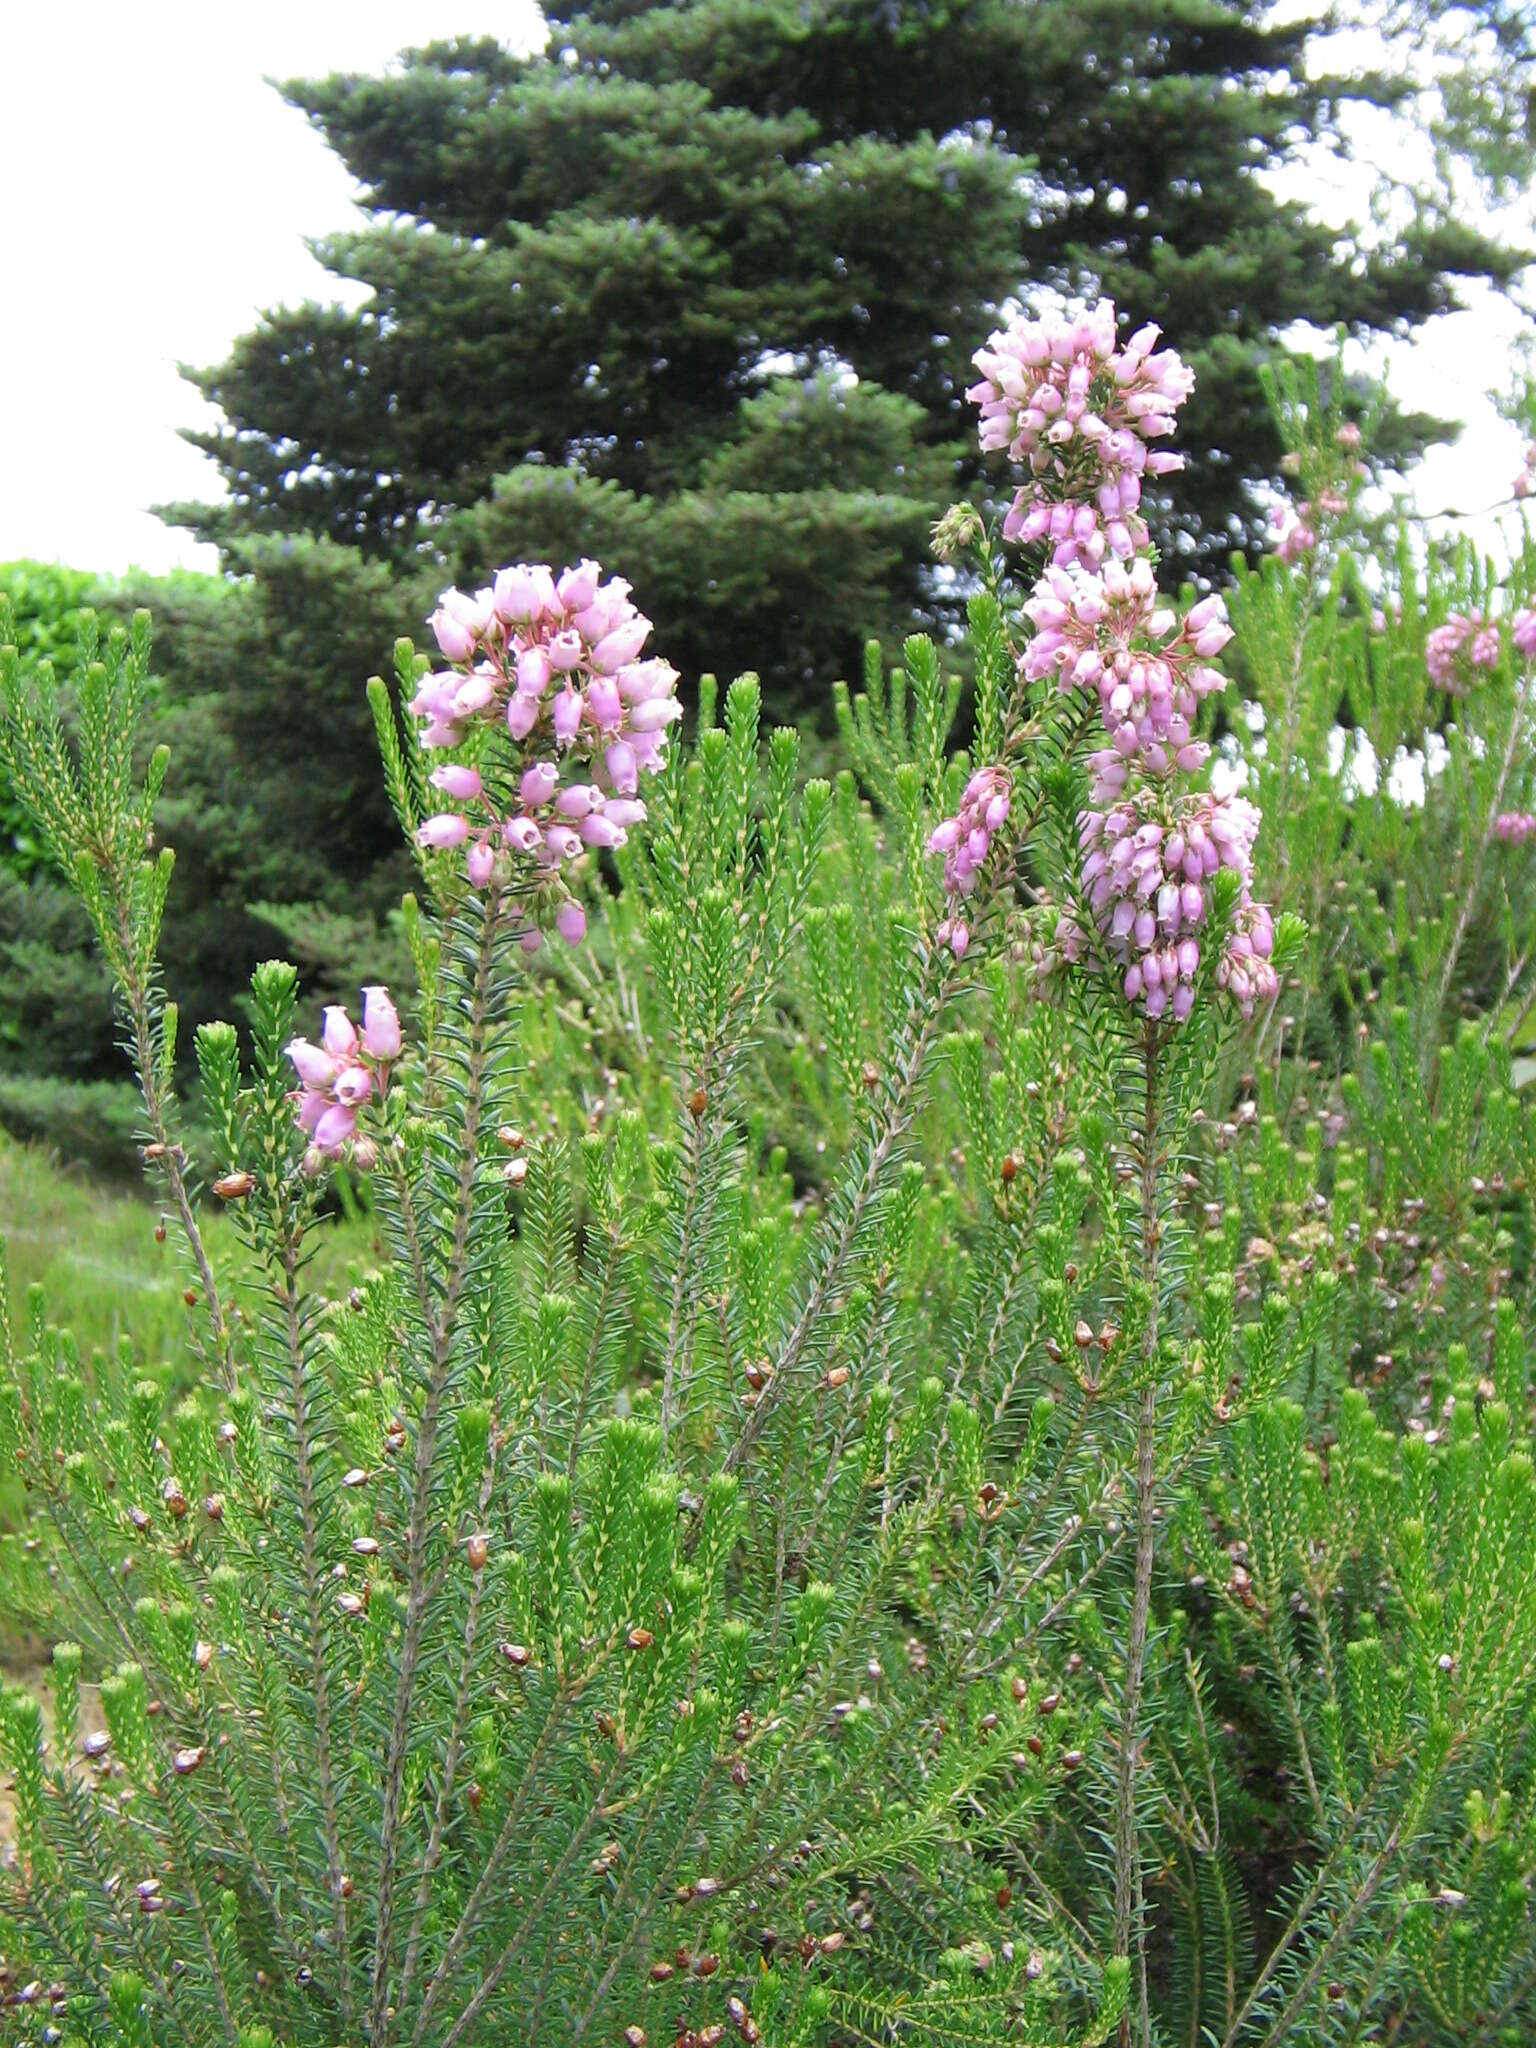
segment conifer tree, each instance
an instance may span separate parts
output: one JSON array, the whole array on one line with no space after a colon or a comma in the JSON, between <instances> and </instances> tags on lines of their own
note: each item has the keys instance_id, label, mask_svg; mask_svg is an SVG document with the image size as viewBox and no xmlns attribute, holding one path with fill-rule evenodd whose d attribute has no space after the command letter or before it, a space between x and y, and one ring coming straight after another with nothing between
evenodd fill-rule
<instances>
[{"instance_id":1,"label":"conifer tree","mask_svg":"<svg viewBox=\"0 0 1536 2048\"><path fill-rule=\"evenodd\" d=\"M1305 81L1306 24L1276 25L1231 0L951 0L941 7L856 0L690 0L680 6L602 0L580 15L551 17L548 48L525 59L488 40L434 44L387 78L336 77L286 88L362 182L375 223L321 248L333 274L371 292L358 311L310 306L276 313L198 380L228 425L201 438L233 492L227 506L178 509L208 536L304 530L404 562L430 544L466 574L486 560L598 554L632 560L642 531L652 606L684 673L757 667L776 707L820 700L869 632L894 640L946 609L925 562L925 533L955 474L970 349L999 301L1058 288L1115 295L1180 335L1198 378L1188 417L1189 488L1150 508L1155 535L1207 569L1259 535L1248 482L1271 475L1280 452L1255 377L1273 338L1292 321L1397 328L1447 304L1453 273L1508 265L1468 227L1430 211L1372 249L1333 234L1274 196L1257 174L1329 124L1340 89Z\"/></svg>"}]
</instances>

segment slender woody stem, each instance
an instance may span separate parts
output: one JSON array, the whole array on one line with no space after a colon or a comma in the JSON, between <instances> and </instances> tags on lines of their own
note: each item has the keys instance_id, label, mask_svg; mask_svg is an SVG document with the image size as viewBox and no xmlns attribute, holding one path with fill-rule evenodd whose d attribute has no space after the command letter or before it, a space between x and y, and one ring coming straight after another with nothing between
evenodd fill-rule
<instances>
[{"instance_id":1,"label":"slender woody stem","mask_svg":"<svg viewBox=\"0 0 1536 2048\"><path fill-rule=\"evenodd\" d=\"M1118 1763L1115 1835L1114 1952L1129 1956L1134 1940L1137 1983L1134 2005L1143 2048L1150 2044L1141 1861L1135 1808L1138 1726L1142 1696L1155 1544L1156 1403L1159 1331L1159 1220L1157 1212L1157 1026L1149 1024L1144 1042L1144 1118L1141 1139L1140 1212L1142 1247L1142 1277L1146 1295L1142 1361L1144 1382L1139 1405L1136 1454L1136 1553ZM1127 2014L1120 2023L1121 2048L1129 2048L1132 2018Z\"/></svg>"},{"instance_id":2,"label":"slender woody stem","mask_svg":"<svg viewBox=\"0 0 1536 2048\"><path fill-rule=\"evenodd\" d=\"M386 2039L390 2016L390 1965L407 1749L430 1590L426 1569L432 1484L438 1428L452 1359L457 1307L465 1275L487 1080L490 989L496 939L501 927L500 899L492 893L484 904L469 1001L467 1073L453 1229L440 1306L435 1304L428 1284L419 1303L431 1347L432 1363L417 1433L406 1556L407 1599L392 1724L386 1753L369 2037L376 2044ZM401 1192L409 1227L413 1228L414 1213L408 1187ZM413 1244L419 1286L426 1277L417 1245Z\"/></svg>"}]
</instances>

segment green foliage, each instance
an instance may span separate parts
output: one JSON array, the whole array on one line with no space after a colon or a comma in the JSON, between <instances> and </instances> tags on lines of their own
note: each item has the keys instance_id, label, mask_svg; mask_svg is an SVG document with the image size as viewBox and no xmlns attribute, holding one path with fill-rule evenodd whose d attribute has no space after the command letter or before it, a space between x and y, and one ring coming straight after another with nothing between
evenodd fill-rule
<instances>
[{"instance_id":1,"label":"green foliage","mask_svg":"<svg viewBox=\"0 0 1536 2048\"><path fill-rule=\"evenodd\" d=\"M1422 686L1423 619L1365 629L1330 533L1319 569L1256 571L1235 606L1253 726L1308 737L1268 752L1233 705L1228 749L1263 793L1282 998L1242 1033L1206 976L1188 1024L1158 1026L1043 954L1041 895L1060 898L1090 725L1074 699L1017 680L1018 596L983 550L971 612L976 748L1013 776L1005 862L973 900L965 958L934 944L941 887L925 842L967 775L938 649L916 636L838 704L851 769L804 781L796 731L763 731L760 683L703 684L698 728L648 787L646 832L581 874L593 941L532 971L504 896L427 853L387 939L414 984L407 1047L380 1102L355 1286L293 1117L285 1046L307 1015L293 966L256 966L245 1022L179 1030L156 956L167 860L135 730L149 673L145 629L91 641L73 722L54 676L8 655L0 760L101 940L142 1095L140 1138L182 1248L180 1357L65 1333L25 1287L0 1289L0 1452L24 1499L0 1562L5 1607L60 1639L47 1706L13 1688L0 1711L17 1846L0 1907L18 2040L436 2044L480 2039L1048 2044L1165 2040L1318 2048L1386 2033L1406 2048L1515 2041L1536 2025L1536 1529L1531 1373L1536 1132L1506 1044L1505 981L1470 966L1536 931L1516 870L1492 896L1492 841L1450 913L1389 914L1387 852L1460 851L1524 791L1525 685L1506 664L1451 716ZM1342 705L1376 744L1435 729L1449 761L1403 823L1320 770ZM422 761L381 682L369 696L401 825L421 814ZM191 1039L208 1157L201 1175L176 1085L176 1041ZM1433 607L1476 596L1466 562L1436 573ZM320 955L344 933L315 911L286 921ZM1339 929L1338 876L1382 908Z\"/></svg>"}]
</instances>

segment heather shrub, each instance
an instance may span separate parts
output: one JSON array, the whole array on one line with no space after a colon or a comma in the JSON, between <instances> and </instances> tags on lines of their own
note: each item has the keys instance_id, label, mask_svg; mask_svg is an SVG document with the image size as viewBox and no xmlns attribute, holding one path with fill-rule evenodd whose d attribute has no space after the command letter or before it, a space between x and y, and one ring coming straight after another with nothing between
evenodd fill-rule
<instances>
[{"instance_id":1,"label":"heather shrub","mask_svg":"<svg viewBox=\"0 0 1536 2048\"><path fill-rule=\"evenodd\" d=\"M306 1032L291 966L256 971L248 1036L207 1024L195 1045L215 1166L198 1174L175 1087L177 1020L157 967L173 862L153 831L166 758L134 772L149 623L86 644L67 738L54 676L5 657L4 768L96 931L143 1096L143 1160L186 1250L186 1308L204 1379L188 1396L82 1361L38 1297L0 1324L0 1450L27 1490L27 1524L4 1548L5 1599L54 1618L52 1697L3 1695L18 1842L0 1887L5 2024L21 2041L830 2043L1520 2041L1534 2018L1536 1534L1529 1377L1531 1128L1505 1045L1527 982L1521 832L1495 824L1527 794L1526 613L1446 579L1422 602L1405 552L1377 624L1332 511L1223 603L1169 593L1146 537L1189 372L1105 304L1078 319L1015 322L977 354L984 447L1013 465L1015 494L997 529L956 507L937 544L970 586L968 748L953 747L958 689L922 638L838 700L847 768L803 782L794 731L761 732L755 680L707 690L683 745L675 675L622 579L520 563L438 603L435 666L401 646L396 691L369 686L388 792L419 871L397 925L415 995L371 985ZM1420 820L1385 821L1326 763L1341 703L1384 763L1437 737ZM366 1185L382 1252L348 1292L316 1276L331 1188ZM1298 386L1277 394L1303 463L1340 464L1348 425ZM1472 864L1397 879L1451 907L1385 891L1394 830ZM241 1249L210 1249L208 1206L234 1223Z\"/></svg>"}]
</instances>

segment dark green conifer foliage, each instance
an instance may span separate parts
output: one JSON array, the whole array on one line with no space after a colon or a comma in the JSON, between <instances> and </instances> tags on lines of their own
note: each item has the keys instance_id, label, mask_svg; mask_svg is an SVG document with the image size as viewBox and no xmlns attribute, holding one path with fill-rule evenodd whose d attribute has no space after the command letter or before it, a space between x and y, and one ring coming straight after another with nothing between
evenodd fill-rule
<instances>
[{"instance_id":1,"label":"dark green conifer foliage","mask_svg":"<svg viewBox=\"0 0 1536 2048\"><path fill-rule=\"evenodd\" d=\"M1446 305L1455 273L1512 267L1472 230L1431 210L1375 248L1340 240L1273 196L1257 175L1334 119L1339 88L1304 83L1307 24L1275 27L1228 0L954 0L925 6L856 0L701 0L648 6L619 2L552 19L547 51L522 60L489 40L431 45L389 78L339 77L287 87L363 184L375 223L322 246L332 272L370 292L358 311L310 306L276 313L198 380L229 426L201 438L232 489L227 506L177 509L210 536L304 530L402 561L430 542L462 573L491 557L632 559L641 532L654 614L684 671L758 669L773 707L820 702L871 631L892 642L945 608L925 564L925 529L970 461L971 425L961 399L970 354L1008 294L1054 287L1104 290L1176 333L1200 380L1183 428L1191 472L1159 535L1208 570L1257 537L1248 481L1272 475L1280 448L1257 392L1256 366L1289 322L1398 328Z\"/></svg>"}]
</instances>

